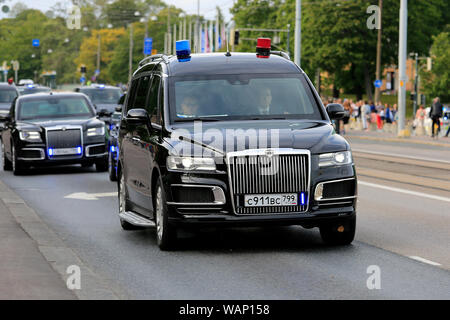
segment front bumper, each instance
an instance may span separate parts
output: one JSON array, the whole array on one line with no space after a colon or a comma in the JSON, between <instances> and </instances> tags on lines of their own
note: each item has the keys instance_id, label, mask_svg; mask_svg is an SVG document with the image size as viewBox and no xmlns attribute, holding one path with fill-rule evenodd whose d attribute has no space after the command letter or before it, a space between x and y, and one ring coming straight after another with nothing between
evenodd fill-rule
<instances>
[{"instance_id":1,"label":"front bumper","mask_svg":"<svg viewBox=\"0 0 450 320\"><path fill-rule=\"evenodd\" d=\"M108 154L107 145L106 143L94 143L90 144L87 144L83 146L81 154L77 155L57 156L50 156L48 150L45 145L25 145L17 148L17 160L22 162L31 166L49 165L72 164L95 162L97 160L107 158Z\"/></svg>"},{"instance_id":2,"label":"front bumper","mask_svg":"<svg viewBox=\"0 0 450 320\"><path fill-rule=\"evenodd\" d=\"M311 186L309 192L310 196L308 210L303 212L252 214L243 215L234 213L227 174L223 172L212 174L190 174L169 172L163 181L165 186L167 204L169 212L169 220L172 224L187 226L262 226L267 225L274 226L300 225L307 228L317 227L324 223L343 222L354 217L356 213L357 194L356 185L356 175L352 165L345 169L327 168L317 171L312 175ZM334 197L328 200L324 197L315 199L314 195L318 186L330 181L342 181L354 180L354 187L353 193L347 197L338 198ZM175 190L183 186L188 187L196 186L204 191L203 203L194 203L190 201L185 201L186 197L180 200L180 192ZM210 197L205 193L210 188ZM216 193L211 189L216 187Z\"/></svg>"}]
</instances>

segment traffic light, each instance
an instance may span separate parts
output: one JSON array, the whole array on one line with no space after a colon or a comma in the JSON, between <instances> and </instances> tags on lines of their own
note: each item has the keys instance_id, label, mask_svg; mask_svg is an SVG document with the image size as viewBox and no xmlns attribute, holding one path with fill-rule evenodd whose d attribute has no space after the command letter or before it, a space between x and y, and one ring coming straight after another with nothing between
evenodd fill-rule
<instances>
[{"instance_id":1,"label":"traffic light","mask_svg":"<svg viewBox=\"0 0 450 320\"><path fill-rule=\"evenodd\" d=\"M235 31L234 41L234 45L239 45L239 35L240 35L239 31Z\"/></svg>"},{"instance_id":2,"label":"traffic light","mask_svg":"<svg viewBox=\"0 0 450 320\"><path fill-rule=\"evenodd\" d=\"M81 66L80 71L82 73L87 73L87 70L86 66Z\"/></svg>"}]
</instances>

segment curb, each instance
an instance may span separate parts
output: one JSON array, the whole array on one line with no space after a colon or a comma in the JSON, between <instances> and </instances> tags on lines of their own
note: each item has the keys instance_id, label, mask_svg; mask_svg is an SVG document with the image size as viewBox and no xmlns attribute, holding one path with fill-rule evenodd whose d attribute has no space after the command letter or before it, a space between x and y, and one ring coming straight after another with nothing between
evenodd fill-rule
<instances>
[{"instance_id":1,"label":"curb","mask_svg":"<svg viewBox=\"0 0 450 320\"><path fill-rule=\"evenodd\" d=\"M376 141L393 142L402 142L419 144L423 145L427 145L450 148L450 142L449 144L445 143L441 143L424 141L414 140L407 138L384 138L365 136L349 135L345 135L347 136L343 136L347 139L350 139L355 138L353 139L368 140Z\"/></svg>"},{"instance_id":2,"label":"curb","mask_svg":"<svg viewBox=\"0 0 450 320\"><path fill-rule=\"evenodd\" d=\"M79 300L111 300L128 299L128 295L116 285L101 277L88 267L72 249L66 246L64 242L51 228L47 226L33 209L27 206L25 202L4 183L0 179L0 199L8 209L13 217L19 225L36 243L39 251L51 266L61 277L65 284L71 274L67 274L67 267L74 265L79 266L81 273L81 290L71 290Z\"/></svg>"}]
</instances>

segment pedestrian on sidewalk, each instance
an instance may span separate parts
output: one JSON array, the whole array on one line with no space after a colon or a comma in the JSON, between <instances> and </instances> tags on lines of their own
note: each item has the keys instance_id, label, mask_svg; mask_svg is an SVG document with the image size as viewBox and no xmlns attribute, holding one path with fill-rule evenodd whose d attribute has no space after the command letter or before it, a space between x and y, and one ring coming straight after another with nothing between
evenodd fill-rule
<instances>
[{"instance_id":1,"label":"pedestrian on sidewalk","mask_svg":"<svg viewBox=\"0 0 450 320\"><path fill-rule=\"evenodd\" d=\"M363 128L364 130L368 130L368 123L370 120L370 105L366 102L368 101L363 101L362 103L361 112L361 116Z\"/></svg>"},{"instance_id":2,"label":"pedestrian on sidewalk","mask_svg":"<svg viewBox=\"0 0 450 320\"><path fill-rule=\"evenodd\" d=\"M438 96L433 101L433 103L430 110L430 115L429 115L432 120L432 133L431 137L434 138L435 136L435 124L437 124L437 128L436 137L439 135L440 129L440 118L442 117L443 113L443 107Z\"/></svg>"}]
</instances>

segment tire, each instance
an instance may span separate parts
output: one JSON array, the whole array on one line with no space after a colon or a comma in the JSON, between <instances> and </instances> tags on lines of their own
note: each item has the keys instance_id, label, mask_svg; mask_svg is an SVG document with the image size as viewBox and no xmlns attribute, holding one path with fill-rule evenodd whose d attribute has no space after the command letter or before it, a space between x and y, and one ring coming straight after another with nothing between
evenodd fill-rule
<instances>
[{"instance_id":1,"label":"tire","mask_svg":"<svg viewBox=\"0 0 450 320\"><path fill-rule=\"evenodd\" d=\"M116 164L115 164L111 153L109 153L108 160L108 165L109 177L110 181L114 182L117 181L117 173Z\"/></svg>"},{"instance_id":2,"label":"tire","mask_svg":"<svg viewBox=\"0 0 450 320\"><path fill-rule=\"evenodd\" d=\"M127 199L127 196L125 184L125 179L122 173L120 173L119 176L118 193L119 207L119 211L120 213L125 212L129 210L126 199ZM138 230L142 230L143 228L135 226L120 218L120 223L123 230L129 231Z\"/></svg>"},{"instance_id":3,"label":"tire","mask_svg":"<svg viewBox=\"0 0 450 320\"><path fill-rule=\"evenodd\" d=\"M325 224L320 227L320 233L323 241L328 245L339 246L343 246L348 245L352 243L354 239L356 230L356 217L354 217L343 223ZM342 232L338 231L343 225L344 229Z\"/></svg>"},{"instance_id":4,"label":"tire","mask_svg":"<svg viewBox=\"0 0 450 320\"><path fill-rule=\"evenodd\" d=\"M12 163L11 161L7 159L5 151L4 145L2 142L2 151L3 163L3 167L4 171L11 171L12 169Z\"/></svg>"},{"instance_id":5,"label":"tire","mask_svg":"<svg viewBox=\"0 0 450 320\"><path fill-rule=\"evenodd\" d=\"M96 171L99 172L104 172L108 171L108 158L104 157L106 158L100 159L102 160L97 160L95 163L96 167Z\"/></svg>"},{"instance_id":6,"label":"tire","mask_svg":"<svg viewBox=\"0 0 450 320\"><path fill-rule=\"evenodd\" d=\"M12 144L12 170L14 175L17 176L22 175L24 172L26 168L22 162L18 160L17 159L17 155L16 153L14 144Z\"/></svg>"},{"instance_id":7,"label":"tire","mask_svg":"<svg viewBox=\"0 0 450 320\"><path fill-rule=\"evenodd\" d=\"M168 211L166 201L165 193L160 178L155 187L155 192L154 196L155 206L156 232L157 243L161 251L167 251L172 250L175 248L177 237L177 231L175 226L169 223L168 215Z\"/></svg>"}]
</instances>

